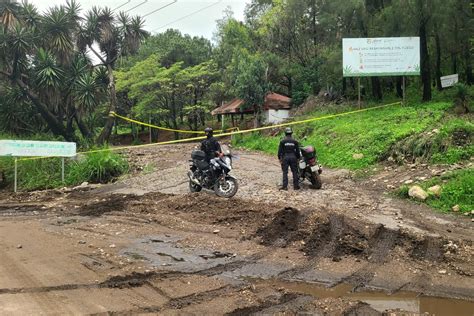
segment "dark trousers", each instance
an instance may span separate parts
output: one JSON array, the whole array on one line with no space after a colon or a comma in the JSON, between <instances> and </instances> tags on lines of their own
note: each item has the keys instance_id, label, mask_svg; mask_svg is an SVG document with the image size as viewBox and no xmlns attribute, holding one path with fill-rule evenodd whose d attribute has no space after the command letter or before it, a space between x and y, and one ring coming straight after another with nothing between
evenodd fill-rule
<instances>
[{"instance_id":1,"label":"dark trousers","mask_svg":"<svg viewBox=\"0 0 474 316\"><path fill-rule=\"evenodd\" d=\"M282 160L283 182L283 187L286 188L288 187L288 168L290 167L293 177L293 184L294 188L300 187L299 186L297 159L296 156L292 155L285 155Z\"/></svg>"}]
</instances>

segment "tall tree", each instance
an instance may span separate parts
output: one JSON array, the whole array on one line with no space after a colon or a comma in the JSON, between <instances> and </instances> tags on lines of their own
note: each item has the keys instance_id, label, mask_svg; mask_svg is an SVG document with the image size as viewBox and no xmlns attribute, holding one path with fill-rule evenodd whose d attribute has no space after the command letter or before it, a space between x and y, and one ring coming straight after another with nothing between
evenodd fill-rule
<instances>
[{"instance_id":1,"label":"tall tree","mask_svg":"<svg viewBox=\"0 0 474 316\"><path fill-rule=\"evenodd\" d=\"M141 41L149 35L143 28L144 21L138 16L131 18L127 14L122 12L116 16L111 9L94 7L88 13L86 17L86 23L81 29L79 34L78 43L80 50L84 52L88 49L100 60L101 65L105 67L108 77L108 84L109 104L107 108L107 114L117 109L117 97L115 85L114 68L119 57L135 53L138 51ZM110 137L115 119L109 115L106 120L104 128L98 138L98 143L106 143Z\"/></svg>"},{"instance_id":2,"label":"tall tree","mask_svg":"<svg viewBox=\"0 0 474 316\"><path fill-rule=\"evenodd\" d=\"M254 111L255 127L260 127L263 119L263 113L265 98L270 89L267 79L268 66L264 61L262 57L258 55L252 55L244 50L240 54L238 60L236 62L234 87L236 95L245 101L245 106L253 109Z\"/></svg>"}]
</instances>

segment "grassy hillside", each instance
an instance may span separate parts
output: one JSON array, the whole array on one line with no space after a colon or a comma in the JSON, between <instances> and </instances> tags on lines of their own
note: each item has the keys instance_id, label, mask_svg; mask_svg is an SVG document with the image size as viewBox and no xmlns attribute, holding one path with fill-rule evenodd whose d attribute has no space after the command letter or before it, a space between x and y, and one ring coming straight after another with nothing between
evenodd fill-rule
<instances>
[{"instance_id":1,"label":"grassy hillside","mask_svg":"<svg viewBox=\"0 0 474 316\"><path fill-rule=\"evenodd\" d=\"M474 147L472 141L474 134L474 125L471 119L466 118L462 119L449 115L450 103L444 102L438 102L405 106L397 105L385 108L294 126L295 138L305 145L314 145L318 153L320 162L326 166L334 168L345 168L353 170L362 169L369 167L392 154L397 158L412 159L421 158L427 161L446 163L453 163L463 159L467 159L474 154ZM269 153L276 154L281 134L274 137L254 133L254 134L236 138L235 145L255 150L260 150ZM320 111L316 111L306 116L316 117L328 114ZM363 154L362 159L354 158L354 154ZM411 137L415 140L410 143L403 143ZM418 142L422 135L424 142ZM461 134L462 140L457 142ZM343 112L349 109L339 109Z\"/></svg>"},{"instance_id":2,"label":"grassy hillside","mask_svg":"<svg viewBox=\"0 0 474 316\"><path fill-rule=\"evenodd\" d=\"M469 213L474 209L474 169L472 168L461 170L457 170L438 177L433 178L427 181L420 183L421 187L426 190L430 187L437 185L441 186L441 193L439 197L433 196L431 194L425 202L433 207L446 212L452 211L454 206L459 206L458 212ZM404 185L398 189L398 194L402 197L409 198L408 193L410 187Z\"/></svg>"}]
</instances>

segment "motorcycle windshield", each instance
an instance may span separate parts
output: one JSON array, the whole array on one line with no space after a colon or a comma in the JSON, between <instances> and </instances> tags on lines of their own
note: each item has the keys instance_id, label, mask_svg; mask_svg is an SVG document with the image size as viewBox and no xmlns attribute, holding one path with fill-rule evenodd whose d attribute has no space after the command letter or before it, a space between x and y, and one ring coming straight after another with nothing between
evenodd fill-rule
<instances>
[{"instance_id":1,"label":"motorcycle windshield","mask_svg":"<svg viewBox=\"0 0 474 316\"><path fill-rule=\"evenodd\" d=\"M231 152L230 148L226 145L222 145L221 147L222 153L226 156L231 156Z\"/></svg>"}]
</instances>

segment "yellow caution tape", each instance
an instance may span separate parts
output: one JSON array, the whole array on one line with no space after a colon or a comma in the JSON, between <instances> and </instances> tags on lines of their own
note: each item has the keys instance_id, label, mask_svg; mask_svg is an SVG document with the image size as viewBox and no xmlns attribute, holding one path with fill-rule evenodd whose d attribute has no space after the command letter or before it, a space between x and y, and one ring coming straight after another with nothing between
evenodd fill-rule
<instances>
[{"instance_id":1,"label":"yellow caution tape","mask_svg":"<svg viewBox=\"0 0 474 316\"><path fill-rule=\"evenodd\" d=\"M226 136L251 132L282 127L295 125L307 123L315 121L334 118L368 111L378 109L395 105L399 104L400 106L403 102L396 102L384 105L373 107L362 109L346 112L335 114L303 120L285 123L262 127L244 130L237 131L228 133L222 133L214 136L218 137L221 136Z\"/></svg>"},{"instance_id":2,"label":"yellow caution tape","mask_svg":"<svg viewBox=\"0 0 474 316\"><path fill-rule=\"evenodd\" d=\"M196 134L203 134L206 132L202 131L182 130L163 127L143 122L128 118L129 117L122 116L118 114L115 112L111 111L108 115L113 116L129 122L148 127L156 129L179 133ZM239 128L233 127L223 131L239 130L237 129ZM217 130L213 132L221 132L224 130Z\"/></svg>"},{"instance_id":3,"label":"yellow caution tape","mask_svg":"<svg viewBox=\"0 0 474 316\"><path fill-rule=\"evenodd\" d=\"M379 106L356 110L352 111L312 118L304 120L285 123L262 127L244 130L238 130L230 132L226 132L215 135L215 137L221 137L247 133L264 130L277 128L301 124L344 116L378 109L387 107L399 104L400 106L403 102L396 102L394 103ZM128 149L143 148L147 147L163 145L196 141L205 139L207 136L198 136L198 137L175 140L161 142L148 144L129 146L116 147L104 149L94 150L82 152L78 152L77 154L84 154L101 152L110 151L118 151ZM31 158L27 158L19 159L19 161L29 160L33 160L49 158L55 158L53 157L33 157Z\"/></svg>"}]
</instances>

